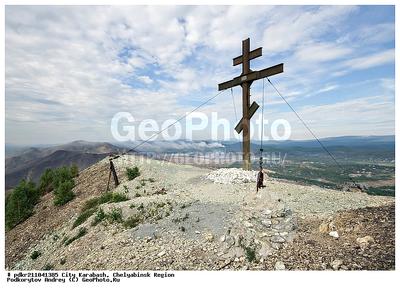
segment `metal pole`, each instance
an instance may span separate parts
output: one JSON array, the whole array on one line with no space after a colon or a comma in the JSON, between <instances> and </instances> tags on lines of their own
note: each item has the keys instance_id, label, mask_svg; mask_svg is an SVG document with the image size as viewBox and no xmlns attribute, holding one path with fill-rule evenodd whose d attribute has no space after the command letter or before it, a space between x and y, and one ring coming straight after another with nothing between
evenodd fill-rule
<instances>
[{"instance_id":1,"label":"metal pole","mask_svg":"<svg viewBox=\"0 0 400 290\"><path fill-rule=\"evenodd\" d=\"M250 124L249 115L250 99L249 94L250 96L250 84L248 83L244 83L242 84L242 88L243 116L243 169L246 170L251 170L250 153Z\"/></svg>"}]
</instances>

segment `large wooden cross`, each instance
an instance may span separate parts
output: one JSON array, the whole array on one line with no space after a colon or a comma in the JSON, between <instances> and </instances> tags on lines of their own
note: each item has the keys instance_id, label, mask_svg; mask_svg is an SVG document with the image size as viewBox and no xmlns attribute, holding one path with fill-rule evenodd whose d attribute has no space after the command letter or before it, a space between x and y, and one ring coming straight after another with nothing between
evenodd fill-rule
<instances>
[{"instance_id":1,"label":"large wooden cross","mask_svg":"<svg viewBox=\"0 0 400 290\"><path fill-rule=\"evenodd\" d=\"M249 38L242 41L242 55L239 56L233 59L233 67L242 63L242 74L239 76L229 81L219 84L218 87L219 91L234 87L240 85L242 88L242 99L243 117L234 129L240 134L243 130L243 167L246 171L251 169L250 152L250 119L258 109L259 105L254 101L250 107L250 87L253 81L277 74L282 73L283 71L283 63L258 71L252 71L250 68L250 60L262 56L262 46L254 50L250 51L250 40Z\"/></svg>"}]
</instances>

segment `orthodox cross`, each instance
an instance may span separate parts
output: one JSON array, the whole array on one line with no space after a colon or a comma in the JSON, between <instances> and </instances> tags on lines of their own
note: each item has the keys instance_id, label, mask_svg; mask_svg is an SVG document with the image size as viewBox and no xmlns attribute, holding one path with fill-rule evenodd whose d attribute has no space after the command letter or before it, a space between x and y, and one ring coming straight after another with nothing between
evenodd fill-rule
<instances>
[{"instance_id":1,"label":"orthodox cross","mask_svg":"<svg viewBox=\"0 0 400 290\"><path fill-rule=\"evenodd\" d=\"M247 170L251 170L250 151L250 119L258 109L259 105L254 101L250 107L250 87L253 81L284 72L283 71L283 63L258 71L252 71L250 68L250 60L262 56L262 46L254 50L250 51L250 40L249 38L242 41L242 55L239 56L233 59L233 67L242 63L242 74L234 79L219 84L218 87L219 91L234 87L240 85L242 88L242 100L243 116L242 118L235 128L235 129L239 135L243 130L243 169Z\"/></svg>"}]
</instances>

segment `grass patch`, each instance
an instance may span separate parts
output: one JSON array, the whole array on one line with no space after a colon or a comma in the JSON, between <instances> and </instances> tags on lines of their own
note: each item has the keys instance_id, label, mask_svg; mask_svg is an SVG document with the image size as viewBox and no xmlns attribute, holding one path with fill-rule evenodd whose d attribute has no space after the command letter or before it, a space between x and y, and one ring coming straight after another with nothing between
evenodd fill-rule
<instances>
[{"instance_id":1,"label":"grass patch","mask_svg":"<svg viewBox=\"0 0 400 290\"><path fill-rule=\"evenodd\" d=\"M86 201L81 210L81 214L77 218L71 228L75 228L83 223L96 212L99 206L104 203L114 203L129 200L128 196L126 194L107 192L98 197L92 198ZM105 218L99 219L103 214L104 216L104 211L100 210L100 213L98 212L99 215L91 225L96 225Z\"/></svg>"},{"instance_id":2,"label":"grass patch","mask_svg":"<svg viewBox=\"0 0 400 290\"><path fill-rule=\"evenodd\" d=\"M163 195L167 194L167 192L165 188L163 188L154 192L154 195Z\"/></svg>"},{"instance_id":3,"label":"grass patch","mask_svg":"<svg viewBox=\"0 0 400 290\"><path fill-rule=\"evenodd\" d=\"M65 247L66 246L70 244L76 240L82 237L87 233L87 229L85 227L81 227L83 228L80 228L77 234L71 238L67 238L64 243Z\"/></svg>"},{"instance_id":4,"label":"grass patch","mask_svg":"<svg viewBox=\"0 0 400 290\"><path fill-rule=\"evenodd\" d=\"M55 241L59 240L60 237L56 234L54 234L52 238L53 238L53 242L57 242Z\"/></svg>"},{"instance_id":5,"label":"grass patch","mask_svg":"<svg viewBox=\"0 0 400 290\"><path fill-rule=\"evenodd\" d=\"M138 167L134 166L136 167L128 168L126 168L126 172L128 179L128 180L132 180L139 176L140 176L140 172Z\"/></svg>"},{"instance_id":6,"label":"grass patch","mask_svg":"<svg viewBox=\"0 0 400 290\"><path fill-rule=\"evenodd\" d=\"M32 252L30 256L31 259L34 260L38 258L41 254L41 252L40 252L36 250Z\"/></svg>"},{"instance_id":7,"label":"grass patch","mask_svg":"<svg viewBox=\"0 0 400 290\"><path fill-rule=\"evenodd\" d=\"M96 212L96 208L91 208L81 213L78 217L74 222L72 228L72 229L82 224L83 223L91 216Z\"/></svg>"},{"instance_id":8,"label":"grass patch","mask_svg":"<svg viewBox=\"0 0 400 290\"><path fill-rule=\"evenodd\" d=\"M106 215L103 209L100 208L97 212L95 217L91 225L94 226L95 226L99 223L103 221L106 217Z\"/></svg>"},{"instance_id":9,"label":"grass patch","mask_svg":"<svg viewBox=\"0 0 400 290\"><path fill-rule=\"evenodd\" d=\"M395 186L383 186L379 187L371 187L367 189L367 193L370 195L388 196L395 196Z\"/></svg>"},{"instance_id":10,"label":"grass patch","mask_svg":"<svg viewBox=\"0 0 400 290\"><path fill-rule=\"evenodd\" d=\"M100 196L90 199L86 201L81 210L81 213L75 221L72 228L74 228L80 225L84 222L97 211L97 214L93 223L92 222L92 226L95 226L105 218L105 214L102 209L98 210L99 205L106 203L116 203L125 201L129 199L126 194L108 192Z\"/></svg>"},{"instance_id":11,"label":"grass patch","mask_svg":"<svg viewBox=\"0 0 400 290\"><path fill-rule=\"evenodd\" d=\"M123 222L122 215L122 210L119 208L112 208L110 212L106 214L105 218L110 222L113 223L121 223Z\"/></svg>"},{"instance_id":12,"label":"grass patch","mask_svg":"<svg viewBox=\"0 0 400 290\"><path fill-rule=\"evenodd\" d=\"M136 206L137 212L131 216L123 222L124 227L129 228L134 228L141 223L145 221L148 222L155 222L165 217L169 216L171 211L172 211L172 207L171 203L157 202L151 202L145 206L142 204ZM131 208L134 208L135 206L131 204Z\"/></svg>"},{"instance_id":13,"label":"grass patch","mask_svg":"<svg viewBox=\"0 0 400 290\"><path fill-rule=\"evenodd\" d=\"M250 247L244 247L245 252L247 260L250 262L254 261L256 258L256 254L254 249Z\"/></svg>"},{"instance_id":14,"label":"grass patch","mask_svg":"<svg viewBox=\"0 0 400 290\"><path fill-rule=\"evenodd\" d=\"M182 217L178 217L171 220L175 223L177 223L187 220L189 217L189 213L187 213Z\"/></svg>"},{"instance_id":15,"label":"grass patch","mask_svg":"<svg viewBox=\"0 0 400 290\"><path fill-rule=\"evenodd\" d=\"M125 220L123 224L125 226L123 227L130 228L134 228L141 223L141 218L140 220L139 216L133 215L134 216L130 216L127 220Z\"/></svg>"},{"instance_id":16,"label":"grass patch","mask_svg":"<svg viewBox=\"0 0 400 290\"><path fill-rule=\"evenodd\" d=\"M93 198L89 200L87 200L81 210L83 212L93 208L97 208L100 205L106 203L116 203L126 201L130 199L125 194L117 193L107 192L98 197Z\"/></svg>"},{"instance_id":17,"label":"grass patch","mask_svg":"<svg viewBox=\"0 0 400 290\"><path fill-rule=\"evenodd\" d=\"M47 264L41 269L45 271L52 270L54 269L54 265L50 264Z\"/></svg>"}]
</instances>

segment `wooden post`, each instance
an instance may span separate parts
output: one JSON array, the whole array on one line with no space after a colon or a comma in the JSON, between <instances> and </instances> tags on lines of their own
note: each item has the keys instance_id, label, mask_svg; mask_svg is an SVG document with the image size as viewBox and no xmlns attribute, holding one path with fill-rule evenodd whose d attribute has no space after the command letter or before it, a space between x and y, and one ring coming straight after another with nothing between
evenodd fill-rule
<instances>
[{"instance_id":1,"label":"wooden post","mask_svg":"<svg viewBox=\"0 0 400 290\"><path fill-rule=\"evenodd\" d=\"M113 175L115 186L116 188L119 184L119 182L117 174L113 163L111 159L110 161L110 169Z\"/></svg>"},{"instance_id":2,"label":"wooden post","mask_svg":"<svg viewBox=\"0 0 400 290\"><path fill-rule=\"evenodd\" d=\"M112 159L116 159L114 158L110 158L109 160L110 164L109 177L108 175L107 190L106 189L107 193L109 190L109 188L111 176L112 173L113 177L115 186L116 188L119 184L119 182L118 178L114 165L112 161ZM118 155L117 159L119 157Z\"/></svg>"},{"instance_id":3,"label":"wooden post","mask_svg":"<svg viewBox=\"0 0 400 290\"><path fill-rule=\"evenodd\" d=\"M242 139L243 145L243 169L247 170L251 170L250 149L250 119L249 115L250 99L250 83L245 82L241 84L242 88L242 96L243 118L243 141ZM250 39L242 40L242 76L246 76L251 71L250 68L249 51L250 53Z\"/></svg>"},{"instance_id":4,"label":"wooden post","mask_svg":"<svg viewBox=\"0 0 400 290\"><path fill-rule=\"evenodd\" d=\"M250 98L250 87L248 83L243 83L242 86L242 92L243 114L243 123L242 121L243 129L243 141L242 139L243 145L243 169L248 170L252 169L251 168L250 151L250 120L249 116Z\"/></svg>"}]
</instances>

